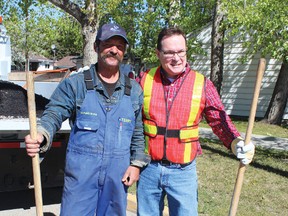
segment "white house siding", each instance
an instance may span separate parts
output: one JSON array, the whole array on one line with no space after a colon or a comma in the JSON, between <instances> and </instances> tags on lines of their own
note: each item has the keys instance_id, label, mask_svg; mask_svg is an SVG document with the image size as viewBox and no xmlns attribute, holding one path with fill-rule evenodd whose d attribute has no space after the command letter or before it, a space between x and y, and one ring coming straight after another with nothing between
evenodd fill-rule
<instances>
[{"instance_id":1,"label":"white house siding","mask_svg":"<svg viewBox=\"0 0 288 216\"><path fill-rule=\"evenodd\" d=\"M46 61L42 62L39 62L39 64L37 70L37 71L41 71L52 70L54 69L54 66L52 61Z\"/></svg>"},{"instance_id":2,"label":"white house siding","mask_svg":"<svg viewBox=\"0 0 288 216\"><path fill-rule=\"evenodd\" d=\"M237 60L245 54L245 50L242 46L242 44L236 37L231 40L225 42L224 57L223 80L221 94L222 101L229 115L244 116L249 116L251 103L253 96L257 70L260 57L260 55L255 55L254 58L244 63ZM261 87L257 109L256 116L260 118L264 116L269 104L281 65L282 64L274 59L266 58L266 68L262 82ZM194 61L189 63L193 69L203 74L209 79L210 74L211 58L210 60L211 46L211 27L208 27L199 33L197 37L207 55L193 55ZM283 119L288 119L288 102L287 105Z\"/></svg>"}]
</instances>

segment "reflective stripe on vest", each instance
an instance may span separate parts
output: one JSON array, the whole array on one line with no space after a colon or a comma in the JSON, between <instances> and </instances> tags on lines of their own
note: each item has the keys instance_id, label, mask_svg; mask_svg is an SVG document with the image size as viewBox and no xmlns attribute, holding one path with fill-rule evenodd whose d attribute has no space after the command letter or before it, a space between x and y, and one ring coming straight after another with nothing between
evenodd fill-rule
<instances>
[{"instance_id":1,"label":"reflective stripe on vest","mask_svg":"<svg viewBox=\"0 0 288 216\"><path fill-rule=\"evenodd\" d=\"M169 115L167 117L167 110L161 78L160 72L160 68L153 68L147 73L145 73L141 80L141 85L144 92L144 104L143 108L144 126L146 145L146 150L151 156L153 160L161 160L165 155L168 160L177 163L186 163L191 161L195 158L197 151L197 145L199 129L198 125L201 114L205 104L204 103L205 99L202 95L204 84L204 76L191 70L184 78L185 80L181 85L179 91L174 99ZM166 147L165 149L164 142L166 140Z\"/></svg>"}]
</instances>

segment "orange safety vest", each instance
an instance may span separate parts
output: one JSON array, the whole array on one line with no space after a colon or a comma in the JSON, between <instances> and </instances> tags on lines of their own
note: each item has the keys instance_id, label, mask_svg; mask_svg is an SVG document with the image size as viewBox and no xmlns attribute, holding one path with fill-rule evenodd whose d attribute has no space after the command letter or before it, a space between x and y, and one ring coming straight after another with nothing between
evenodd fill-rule
<instances>
[{"instance_id":1,"label":"orange safety vest","mask_svg":"<svg viewBox=\"0 0 288 216\"><path fill-rule=\"evenodd\" d=\"M171 162L183 164L190 162L197 156L197 145L199 130L198 124L205 105L205 100L204 87L205 79L203 75L191 70L184 78L183 82L174 99L169 112L167 111L166 98L161 78L160 67L156 68L153 68L144 74L140 83L143 89L144 96L143 113L144 130L146 146L146 152L151 155L152 160L160 160L164 157Z\"/></svg>"}]
</instances>

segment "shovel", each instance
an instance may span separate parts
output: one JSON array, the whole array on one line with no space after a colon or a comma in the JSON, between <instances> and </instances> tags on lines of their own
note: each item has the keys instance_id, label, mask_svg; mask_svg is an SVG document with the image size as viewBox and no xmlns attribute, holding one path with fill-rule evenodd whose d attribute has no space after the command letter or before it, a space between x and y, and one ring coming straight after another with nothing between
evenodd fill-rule
<instances>
[{"instance_id":1,"label":"shovel","mask_svg":"<svg viewBox=\"0 0 288 216\"><path fill-rule=\"evenodd\" d=\"M34 85L33 72L29 71L27 71L26 79L27 83L28 108L29 117L30 131L31 138L37 140L36 113L35 96L34 89ZM39 158L39 154L36 154L36 156L32 158L33 177L34 185L34 193L35 197L36 209L37 216L43 216L43 204L42 199L41 180L40 167Z\"/></svg>"},{"instance_id":2,"label":"shovel","mask_svg":"<svg viewBox=\"0 0 288 216\"><path fill-rule=\"evenodd\" d=\"M259 94L263 76L265 70L266 60L263 58L261 58L258 65L256 81L255 85L253 98L251 106L249 118L248 125L246 132L245 141L245 145L249 143L251 138L253 126L254 126L254 121L256 113ZM244 174L246 169L246 166L240 162L237 177L234 188L234 192L232 198L230 207L229 216L235 216L236 214L237 209L241 191L242 186L244 178Z\"/></svg>"}]
</instances>

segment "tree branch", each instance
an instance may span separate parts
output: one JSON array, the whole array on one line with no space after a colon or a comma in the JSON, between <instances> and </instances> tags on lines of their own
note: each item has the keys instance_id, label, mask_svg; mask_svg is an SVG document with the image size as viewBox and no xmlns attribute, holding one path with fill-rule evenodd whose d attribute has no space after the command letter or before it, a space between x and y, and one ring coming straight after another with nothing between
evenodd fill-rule
<instances>
[{"instance_id":1,"label":"tree branch","mask_svg":"<svg viewBox=\"0 0 288 216\"><path fill-rule=\"evenodd\" d=\"M54 5L60 8L75 18L76 18L77 21L82 24L83 20L82 18L84 14L81 9L78 5L68 0L47 0L50 2Z\"/></svg>"}]
</instances>

